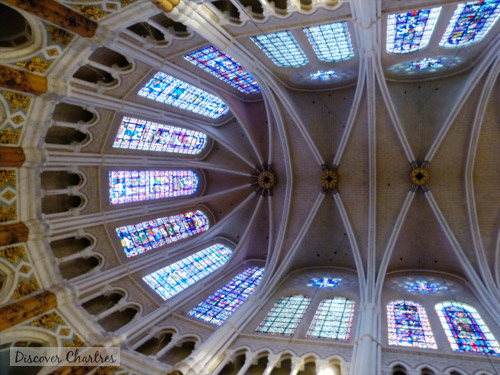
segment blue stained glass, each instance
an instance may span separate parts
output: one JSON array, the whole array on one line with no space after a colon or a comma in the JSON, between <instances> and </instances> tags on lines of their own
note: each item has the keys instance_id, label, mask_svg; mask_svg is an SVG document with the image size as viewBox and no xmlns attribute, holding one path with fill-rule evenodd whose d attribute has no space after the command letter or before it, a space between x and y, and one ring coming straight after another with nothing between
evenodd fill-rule
<instances>
[{"instance_id":1,"label":"blue stained glass","mask_svg":"<svg viewBox=\"0 0 500 375\"><path fill-rule=\"evenodd\" d=\"M255 290L262 278L264 272L264 268L253 267L246 270L238 275L234 278L222 288L218 290L197 306L187 313L192 316L213 324L220 326L226 320L227 320L234 311L243 304L247 297Z\"/></svg>"},{"instance_id":2,"label":"blue stained glass","mask_svg":"<svg viewBox=\"0 0 500 375\"><path fill-rule=\"evenodd\" d=\"M180 170L176 171L109 171L109 192L111 204L117 204L164 198L181 196L194 194L198 187L199 179L197 175L194 171L187 171Z\"/></svg>"},{"instance_id":3,"label":"blue stained glass","mask_svg":"<svg viewBox=\"0 0 500 375\"><path fill-rule=\"evenodd\" d=\"M409 63L409 67L412 69L425 70L430 68L433 67L435 68L442 67L442 59L440 58L422 58L424 59L414 60Z\"/></svg>"},{"instance_id":4,"label":"blue stained glass","mask_svg":"<svg viewBox=\"0 0 500 375\"><path fill-rule=\"evenodd\" d=\"M500 355L500 348L496 340L480 316L476 309L463 303L455 302L444 302L436 305L436 310L451 347L453 351L470 352L493 354Z\"/></svg>"},{"instance_id":5,"label":"blue stained glass","mask_svg":"<svg viewBox=\"0 0 500 375\"><path fill-rule=\"evenodd\" d=\"M417 10L410 12L398 14L392 14L388 16L387 27L387 35L386 48L388 52L401 54L413 52L421 49L427 46L442 7L437 8Z\"/></svg>"},{"instance_id":6,"label":"blue stained glass","mask_svg":"<svg viewBox=\"0 0 500 375\"><path fill-rule=\"evenodd\" d=\"M335 278L333 279L328 277L324 277L322 278L312 278L311 283L308 283L307 286L312 286L322 288L336 287L342 280L341 278Z\"/></svg>"},{"instance_id":7,"label":"blue stained glass","mask_svg":"<svg viewBox=\"0 0 500 375\"><path fill-rule=\"evenodd\" d=\"M350 336L355 307L355 302L344 298L336 297L335 298L323 300L318 307L307 333L307 337L325 338L330 339L349 340Z\"/></svg>"},{"instance_id":8,"label":"blue stained glass","mask_svg":"<svg viewBox=\"0 0 500 375\"><path fill-rule=\"evenodd\" d=\"M447 47L460 47L478 42L482 40L498 19L500 15L500 0L486 0L484 1L471 2L458 5L454 13L440 42L440 46Z\"/></svg>"},{"instance_id":9,"label":"blue stained glass","mask_svg":"<svg viewBox=\"0 0 500 375\"><path fill-rule=\"evenodd\" d=\"M297 67L305 65L308 61L307 57L298 44L296 40L290 31L281 31L272 33L259 35L250 37L253 42L272 60L275 65L285 67Z\"/></svg>"},{"instance_id":10,"label":"blue stained glass","mask_svg":"<svg viewBox=\"0 0 500 375\"><path fill-rule=\"evenodd\" d=\"M293 335L310 303L311 299L300 295L295 295L293 296L285 297L279 300L273 307L264 319L259 325L256 330L258 332L274 334L289 335L289 336Z\"/></svg>"},{"instance_id":11,"label":"blue stained glass","mask_svg":"<svg viewBox=\"0 0 500 375\"><path fill-rule=\"evenodd\" d=\"M227 113L229 109L225 103L220 98L194 86L162 72L158 72L138 93L138 95L196 113L205 116L216 119Z\"/></svg>"},{"instance_id":12,"label":"blue stained glass","mask_svg":"<svg viewBox=\"0 0 500 375\"><path fill-rule=\"evenodd\" d=\"M320 61L335 62L346 60L354 56L349 30L346 22L339 22L341 23L336 23L313 26L304 28L303 30L312 46L312 47Z\"/></svg>"},{"instance_id":13,"label":"blue stained glass","mask_svg":"<svg viewBox=\"0 0 500 375\"><path fill-rule=\"evenodd\" d=\"M246 94L259 93L260 89L254 78L239 65L239 64L226 54L211 46L206 47L183 56L184 59L188 61L220 79L233 87Z\"/></svg>"},{"instance_id":14,"label":"blue stained glass","mask_svg":"<svg viewBox=\"0 0 500 375\"><path fill-rule=\"evenodd\" d=\"M438 283L428 283L427 281L423 280L418 280L414 282L406 282L405 286L407 290L411 292L415 291L420 293L423 294L428 294L440 292L441 290L445 290L448 289L447 287L442 285Z\"/></svg>"},{"instance_id":15,"label":"blue stained glass","mask_svg":"<svg viewBox=\"0 0 500 375\"><path fill-rule=\"evenodd\" d=\"M438 349L427 317L425 309L419 304L409 301L402 300L389 303L387 306L388 332L388 337L389 345L424 348L431 349Z\"/></svg>"},{"instance_id":16,"label":"blue stained glass","mask_svg":"<svg viewBox=\"0 0 500 375\"><path fill-rule=\"evenodd\" d=\"M165 300L174 296L205 277L224 265L231 256L232 252L230 249L220 244L216 244L170 265L143 277L143 281Z\"/></svg>"},{"instance_id":17,"label":"blue stained glass","mask_svg":"<svg viewBox=\"0 0 500 375\"><path fill-rule=\"evenodd\" d=\"M312 80L320 80L325 81L338 77L337 73L333 70L323 71L324 70L320 70L318 71L313 73L309 73L309 78Z\"/></svg>"},{"instance_id":18,"label":"blue stained glass","mask_svg":"<svg viewBox=\"0 0 500 375\"><path fill-rule=\"evenodd\" d=\"M209 229L209 220L203 212L198 210L194 212L189 212L172 216L154 219L136 224L115 228L127 257L131 257L139 254L205 231Z\"/></svg>"},{"instance_id":19,"label":"blue stained glass","mask_svg":"<svg viewBox=\"0 0 500 375\"><path fill-rule=\"evenodd\" d=\"M201 132L156 123L149 121L136 119L129 117L123 117L113 145L114 148L133 149L149 151L157 151L187 154L199 154L205 146L207 142L207 135Z\"/></svg>"}]
</instances>

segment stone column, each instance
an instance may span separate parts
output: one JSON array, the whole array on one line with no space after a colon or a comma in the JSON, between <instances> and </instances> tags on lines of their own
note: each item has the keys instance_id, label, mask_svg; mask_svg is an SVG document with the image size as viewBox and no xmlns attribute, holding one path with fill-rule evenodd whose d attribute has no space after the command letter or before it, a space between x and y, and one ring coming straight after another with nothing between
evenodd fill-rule
<instances>
[{"instance_id":1,"label":"stone column","mask_svg":"<svg viewBox=\"0 0 500 375\"><path fill-rule=\"evenodd\" d=\"M96 31L98 24L70 8L63 5L54 0L4 0L3 2L28 12L51 23L55 24L64 29L72 32L78 34L83 37L93 37Z\"/></svg>"},{"instance_id":2,"label":"stone column","mask_svg":"<svg viewBox=\"0 0 500 375\"><path fill-rule=\"evenodd\" d=\"M10 328L47 311L57 308L57 296L52 292L46 291L0 308L0 331Z\"/></svg>"},{"instance_id":3,"label":"stone column","mask_svg":"<svg viewBox=\"0 0 500 375\"><path fill-rule=\"evenodd\" d=\"M161 358L164 355L170 350L178 344L181 338L182 337L178 334L173 334L169 343L154 355L157 359Z\"/></svg>"},{"instance_id":4,"label":"stone column","mask_svg":"<svg viewBox=\"0 0 500 375\"><path fill-rule=\"evenodd\" d=\"M10 89L36 95L41 95L47 91L48 81L46 77L41 76L7 66L0 65L0 87L4 87Z\"/></svg>"},{"instance_id":5,"label":"stone column","mask_svg":"<svg viewBox=\"0 0 500 375\"><path fill-rule=\"evenodd\" d=\"M249 369L252 364L254 359L255 359L256 355L255 353L247 352L244 354L246 355L245 362L241 369L238 371L237 375L246 375L247 370Z\"/></svg>"},{"instance_id":6,"label":"stone column","mask_svg":"<svg viewBox=\"0 0 500 375\"><path fill-rule=\"evenodd\" d=\"M295 357L292 357L291 370L290 375L297 375L297 374L301 369L303 367L304 361L303 359Z\"/></svg>"},{"instance_id":7,"label":"stone column","mask_svg":"<svg viewBox=\"0 0 500 375\"><path fill-rule=\"evenodd\" d=\"M269 355L268 358L268 363L262 375L270 375L275 366L278 364L281 357L281 355L277 354L279 355Z\"/></svg>"},{"instance_id":8,"label":"stone column","mask_svg":"<svg viewBox=\"0 0 500 375\"><path fill-rule=\"evenodd\" d=\"M364 304L361 308L359 314L359 325L358 336L355 342L351 363L350 374L353 375L377 375L381 374L381 367L379 353L380 346L378 337L380 316L380 312L374 303L369 302Z\"/></svg>"},{"instance_id":9,"label":"stone column","mask_svg":"<svg viewBox=\"0 0 500 375\"><path fill-rule=\"evenodd\" d=\"M225 354L224 358L223 359L212 372L214 374L218 375L227 364L232 361L234 353L232 350L228 350Z\"/></svg>"},{"instance_id":10,"label":"stone column","mask_svg":"<svg viewBox=\"0 0 500 375\"><path fill-rule=\"evenodd\" d=\"M23 222L18 223L0 226L0 246L12 245L15 244L25 242L28 240L29 230Z\"/></svg>"}]
</instances>

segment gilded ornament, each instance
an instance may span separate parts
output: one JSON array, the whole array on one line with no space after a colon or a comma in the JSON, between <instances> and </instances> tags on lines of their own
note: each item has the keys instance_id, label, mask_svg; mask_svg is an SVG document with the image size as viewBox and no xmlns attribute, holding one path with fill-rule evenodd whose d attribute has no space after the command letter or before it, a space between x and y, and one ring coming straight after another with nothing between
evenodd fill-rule
<instances>
[{"instance_id":1,"label":"gilded ornament","mask_svg":"<svg viewBox=\"0 0 500 375\"><path fill-rule=\"evenodd\" d=\"M44 60L40 57L38 56L23 62L16 62L16 65L32 72L45 73L51 63L52 62Z\"/></svg>"},{"instance_id":2,"label":"gilded ornament","mask_svg":"<svg viewBox=\"0 0 500 375\"><path fill-rule=\"evenodd\" d=\"M26 274L28 274L30 272L31 268L31 267L27 265L24 265L20 268L20 272Z\"/></svg>"},{"instance_id":3,"label":"gilded ornament","mask_svg":"<svg viewBox=\"0 0 500 375\"><path fill-rule=\"evenodd\" d=\"M11 184L14 188L16 185L16 171L14 170L0 170L0 187L4 187L7 184Z\"/></svg>"},{"instance_id":4,"label":"gilded ornament","mask_svg":"<svg viewBox=\"0 0 500 375\"><path fill-rule=\"evenodd\" d=\"M274 185L276 181L276 178L273 172L269 171L262 171L258 176L258 183L261 188L266 189L271 189Z\"/></svg>"},{"instance_id":5,"label":"gilded ornament","mask_svg":"<svg viewBox=\"0 0 500 375\"><path fill-rule=\"evenodd\" d=\"M106 8L109 10L115 10L117 9L117 5L115 4L107 4Z\"/></svg>"},{"instance_id":6,"label":"gilded ornament","mask_svg":"<svg viewBox=\"0 0 500 375\"><path fill-rule=\"evenodd\" d=\"M135 2L137 0L121 0L121 3L122 7L125 7Z\"/></svg>"},{"instance_id":7,"label":"gilded ornament","mask_svg":"<svg viewBox=\"0 0 500 375\"><path fill-rule=\"evenodd\" d=\"M422 186L428 183L430 179L429 171L425 168L417 167L412 170L410 174L410 179L412 183L418 186Z\"/></svg>"},{"instance_id":8,"label":"gilded ornament","mask_svg":"<svg viewBox=\"0 0 500 375\"><path fill-rule=\"evenodd\" d=\"M56 326L57 325L61 324L65 324L65 323L62 319L57 313L53 312L52 313L46 314L41 317L38 319L30 323L30 326L45 328L50 330L54 330Z\"/></svg>"},{"instance_id":9,"label":"gilded ornament","mask_svg":"<svg viewBox=\"0 0 500 375\"><path fill-rule=\"evenodd\" d=\"M73 7L86 17L96 20L98 20L103 17L104 17L110 13L108 12L103 11L101 7L94 5L90 6L86 5L74 5Z\"/></svg>"},{"instance_id":10,"label":"gilded ornament","mask_svg":"<svg viewBox=\"0 0 500 375\"><path fill-rule=\"evenodd\" d=\"M12 297L13 299L17 299L28 295L36 291L40 290L40 286L34 276L32 276L29 280L28 282L21 280L19 281L16 289Z\"/></svg>"},{"instance_id":11,"label":"gilded ornament","mask_svg":"<svg viewBox=\"0 0 500 375\"><path fill-rule=\"evenodd\" d=\"M14 247L3 248L5 249L0 249L0 257L7 259L10 262L14 264L18 263L19 260L28 260L27 254L23 246L12 246Z\"/></svg>"},{"instance_id":12,"label":"gilded ornament","mask_svg":"<svg viewBox=\"0 0 500 375\"><path fill-rule=\"evenodd\" d=\"M7 201L8 201L12 200L15 196L15 192L14 194L11 190L7 190L3 195L2 193L2 197Z\"/></svg>"},{"instance_id":13,"label":"gilded ornament","mask_svg":"<svg viewBox=\"0 0 500 375\"><path fill-rule=\"evenodd\" d=\"M9 105L14 112L18 110L20 108L26 113L28 112L31 104L31 97L18 93L9 92L4 91L2 94L9 104Z\"/></svg>"},{"instance_id":14,"label":"gilded ornament","mask_svg":"<svg viewBox=\"0 0 500 375\"><path fill-rule=\"evenodd\" d=\"M46 25L46 29L49 34L51 41L52 45L53 44L59 43L62 47L66 47L71 41L73 39L73 35L64 30L54 26L50 25ZM49 53L50 50L47 52L52 56L50 52ZM58 51L55 49L51 49L56 51ZM58 53L54 54L57 55Z\"/></svg>"},{"instance_id":15,"label":"gilded ornament","mask_svg":"<svg viewBox=\"0 0 500 375\"><path fill-rule=\"evenodd\" d=\"M338 181L338 176L335 170L330 168L324 168L321 178L322 189L327 190L327 191L336 189L336 188Z\"/></svg>"},{"instance_id":16,"label":"gilded ornament","mask_svg":"<svg viewBox=\"0 0 500 375\"><path fill-rule=\"evenodd\" d=\"M76 335L73 339L73 341L68 341L64 343L64 347L85 347L85 343L77 336ZM61 329L61 335L62 333L63 329L62 331Z\"/></svg>"},{"instance_id":17,"label":"gilded ornament","mask_svg":"<svg viewBox=\"0 0 500 375\"><path fill-rule=\"evenodd\" d=\"M61 329L60 328L59 334L63 336L67 336L69 335L71 331L69 329L65 328Z\"/></svg>"},{"instance_id":18,"label":"gilded ornament","mask_svg":"<svg viewBox=\"0 0 500 375\"><path fill-rule=\"evenodd\" d=\"M0 131L0 144L17 144L19 141L21 130L19 129L13 130L9 128L7 128Z\"/></svg>"},{"instance_id":19,"label":"gilded ornament","mask_svg":"<svg viewBox=\"0 0 500 375\"><path fill-rule=\"evenodd\" d=\"M55 48L51 48L46 51L49 56L54 57L52 56L57 56L59 55L59 51Z\"/></svg>"},{"instance_id":20,"label":"gilded ornament","mask_svg":"<svg viewBox=\"0 0 500 375\"><path fill-rule=\"evenodd\" d=\"M0 222L5 222L17 220L17 211L16 206L13 206L8 209L4 206L0 206Z\"/></svg>"},{"instance_id":21,"label":"gilded ornament","mask_svg":"<svg viewBox=\"0 0 500 375\"><path fill-rule=\"evenodd\" d=\"M25 120L22 116L18 115L15 116L10 119L16 124L19 124L25 121Z\"/></svg>"},{"instance_id":22,"label":"gilded ornament","mask_svg":"<svg viewBox=\"0 0 500 375\"><path fill-rule=\"evenodd\" d=\"M99 367L94 374L95 375L110 375L114 374L115 371L118 371L123 370L120 367L116 366L107 366L105 367Z\"/></svg>"}]
</instances>

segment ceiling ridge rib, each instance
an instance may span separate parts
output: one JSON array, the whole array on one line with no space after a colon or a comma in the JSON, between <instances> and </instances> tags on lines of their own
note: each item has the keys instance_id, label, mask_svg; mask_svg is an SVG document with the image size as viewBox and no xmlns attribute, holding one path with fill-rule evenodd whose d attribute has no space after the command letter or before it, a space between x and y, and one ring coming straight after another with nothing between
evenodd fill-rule
<instances>
[{"instance_id":1,"label":"ceiling ridge rib","mask_svg":"<svg viewBox=\"0 0 500 375\"><path fill-rule=\"evenodd\" d=\"M375 300L380 302L382 297L383 287L387 271L393 252L395 246L399 237L402 228L405 221L410 208L415 196L415 192L409 190L401 208L400 212L397 218L392 231L386 247L384 251L383 257L381 263L378 268L379 270L377 277L375 288Z\"/></svg>"},{"instance_id":2,"label":"ceiling ridge rib","mask_svg":"<svg viewBox=\"0 0 500 375\"><path fill-rule=\"evenodd\" d=\"M388 87L386 83L381 64L378 59L376 64L375 71L377 78L379 88L385 103L394 127L401 145L409 163L410 163L416 160L413 152L409 142L402 126L401 121L398 114L391 96L388 90Z\"/></svg>"},{"instance_id":3,"label":"ceiling ridge rib","mask_svg":"<svg viewBox=\"0 0 500 375\"><path fill-rule=\"evenodd\" d=\"M285 177L286 181L285 185L284 204L282 218L280 227L277 236L276 243L274 246L273 256L270 263L271 269L275 269L276 265L275 264L278 260L280 252L281 253L287 228L290 210L293 182L293 177L290 154L290 150L282 116L281 110L276 102L275 93L272 86L269 86L269 94L267 97L269 101L269 106L273 109L272 113L277 125L276 127L280 138L283 151L283 156L285 167ZM262 285L267 285L272 276L270 272L266 272L261 282ZM270 83L272 82L272 78L268 77ZM270 85L269 84L266 80L266 85ZM267 74L265 70L263 74Z\"/></svg>"},{"instance_id":4,"label":"ceiling ridge rib","mask_svg":"<svg viewBox=\"0 0 500 375\"><path fill-rule=\"evenodd\" d=\"M355 262L357 272L360 291L360 299L363 300L366 298L367 281L366 278L365 266L362 259L357 239L348 215L342 200L340 193L338 194L333 194L334 199L338 209L348 237L353 254Z\"/></svg>"},{"instance_id":5,"label":"ceiling ridge rib","mask_svg":"<svg viewBox=\"0 0 500 375\"><path fill-rule=\"evenodd\" d=\"M366 64L365 59L360 59L360 66L358 74L360 78L357 85L352 106L351 107L348 119L347 120L345 129L340 140L337 152L333 160L333 165L339 166L346 147L353 129L355 121L359 112L360 103L365 90L366 70L365 66Z\"/></svg>"},{"instance_id":6,"label":"ceiling ridge rib","mask_svg":"<svg viewBox=\"0 0 500 375\"><path fill-rule=\"evenodd\" d=\"M477 293L485 307L486 308L491 311L495 311L498 306L499 302L484 285L476 271L475 271L461 247L452 230L448 224L431 191L424 194L434 214L446 236L465 272L470 283ZM500 324L500 316L491 316L497 322L495 323Z\"/></svg>"},{"instance_id":7,"label":"ceiling ridge rib","mask_svg":"<svg viewBox=\"0 0 500 375\"><path fill-rule=\"evenodd\" d=\"M500 291L497 285L496 285L487 260L479 226L478 214L475 197L474 182L473 177L474 167L482 125L491 95L500 71L500 57L497 57L493 64L486 79L485 86L481 92L481 96L476 111L466 160L465 177L466 199L470 226L475 251L482 277L487 286L500 302Z\"/></svg>"},{"instance_id":8,"label":"ceiling ridge rib","mask_svg":"<svg viewBox=\"0 0 500 375\"><path fill-rule=\"evenodd\" d=\"M429 150L425 158L425 161L431 162L449 131L459 113L465 104L469 96L482 78L494 59L496 58L500 49L500 39L497 39L492 45L489 51L483 59L472 72L463 88L459 99L455 104L449 114Z\"/></svg>"},{"instance_id":9,"label":"ceiling ridge rib","mask_svg":"<svg viewBox=\"0 0 500 375\"><path fill-rule=\"evenodd\" d=\"M303 239L307 233L325 197L325 195L323 192L319 192L312 207L310 209L309 213L304 222L300 230L296 236L292 244L288 250L284 258L281 262L272 278L266 286L266 293L264 298L268 298L270 294L274 293L274 289L278 283L282 281L288 269L288 267L295 254L299 248L301 243Z\"/></svg>"},{"instance_id":10,"label":"ceiling ridge rib","mask_svg":"<svg viewBox=\"0 0 500 375\"><path fill-rule=\"evenodd\" d=\"M374 66L374 57L367 57L367 95L368 117L368 175L369 193L368 204L367 263L367 298L366 302L373 301L374 295L376 265L377 213L377 145L376 128L377 124L376 115L376 100L375 96L376 80Z\"/></svg>"}]
</instances>

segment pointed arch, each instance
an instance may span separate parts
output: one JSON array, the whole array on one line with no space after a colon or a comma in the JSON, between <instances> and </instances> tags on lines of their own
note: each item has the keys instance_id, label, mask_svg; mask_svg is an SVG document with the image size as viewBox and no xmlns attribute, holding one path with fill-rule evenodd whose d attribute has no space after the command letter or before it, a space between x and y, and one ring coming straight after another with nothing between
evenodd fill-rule
<instances>
[{"instance_id":1,"label":"pointed arch","mask_svg":"<svg viewBox=\"0 0 500 375\"><path fill-rule=\"evenodd\" d=\"M427 316L425 309L419 304L411 301L401 300L390 302L387 306L388 332L388 337L389 345L424 348L431 349L438 349Z\"/></svg>"},{"instance_id":2,"label":"pointed arch","mask_svg":"<svg viewBox=\"0 0 500 375\"><path fill-rule=\"evenodd\" d=\"M475 308L464 303L448 301L436 304L435 308L447 337L453 351L471 352L493 354L500 354L500 346Z\"/></svg>"}]
</instances>

